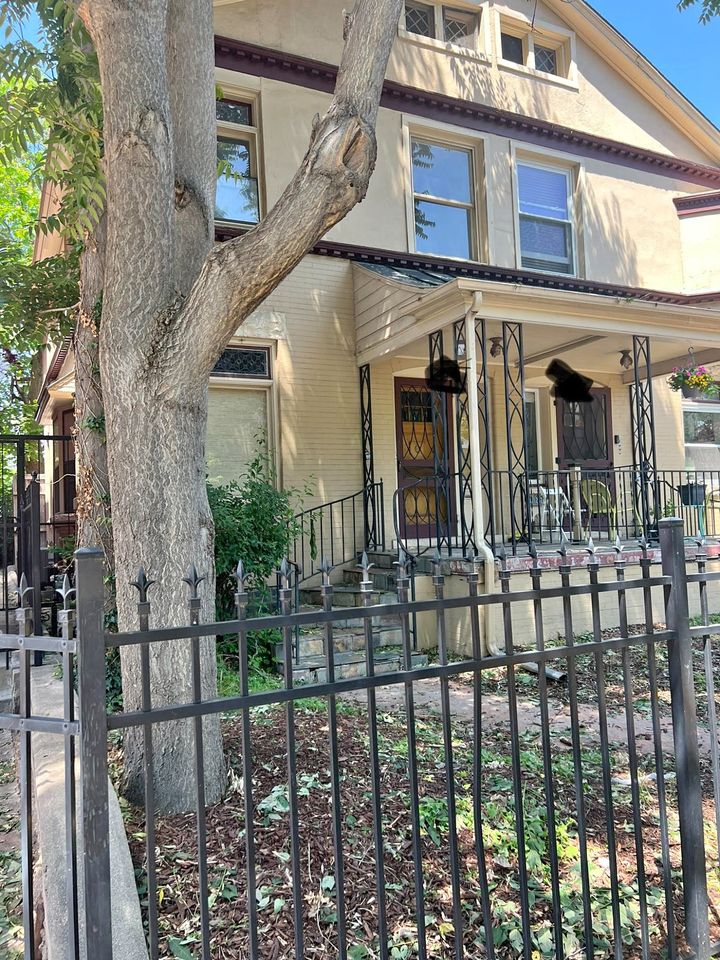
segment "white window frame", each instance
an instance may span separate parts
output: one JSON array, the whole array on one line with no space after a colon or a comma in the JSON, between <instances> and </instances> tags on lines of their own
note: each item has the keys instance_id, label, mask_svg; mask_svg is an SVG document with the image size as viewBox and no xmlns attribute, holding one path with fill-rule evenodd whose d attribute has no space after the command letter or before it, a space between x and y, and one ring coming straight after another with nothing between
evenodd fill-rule
<instances>
[{"instance_id":1,"label":"white window frame","mask_svg":"<svg viewBox=\"0 0 720 960\"><path fill-rule=\"evenodd\" d=\"M500 69L536 77L563 86L578 90L574 33L536 19L534 23L512 11L496 10L495 23L495 55L497 64ZM553 74L537 69L535 65L535 42L540 46L555 49L558 68L558 74ZM524 62L521 64L502 58L502 37L504 33L520 38L523 42Z\"/></svg>"},{"instance_id":2,"label":"white window frame","mask_svg":"<svg viewBox=\"0 0 720 960\"><path fill-rule=\"evenodd\" d=\"M252 124L248 125L222 120L216 120L216 129L217 137L249 142L250 166L250 176L255 178L257 182L258 202L258 222L264 217L264 208L263 178L261 174L259 143L258 108L258 99L256 95L222 87L223 95L220 99L246 104L250 109ZM247 231L256 225L250 222L215 218L216 227L232 227Z\"/></svg>"},{"instance_id":3,"label":"white window frame","mask_svg":"<svg viewBox=\"0 0 720 960\"><path fill-rule=\"evenodd\" d=\"M685 429L684 416L685 412L698 413L714 413L720 415L720 402L698 401L691 401L683 400L682 404L683 424L683 443L685 448L713 449L720 450L720 440L716 443L706 443L690 442L685 439Z\"/></svg>"},{"instance_id":4,"label":"white window frame","mask_svg":"<svg viewBox=\"0 0 720 960\"><path fill-rule=\"evenodd\" d=\"M407 213L408 247L410 252L451 260L466 261L446 254L425 254L417 250L415 227L415 197L445 205L471 210L470 223L470 262L479 262L482 240L481 221L479 215L482 209L483 193L480 175L481 167L477 153L478 145L482 146L482 142L448 135L442 127L432 128L404 125L403 130L405 142L407 181L406 191L407 201L406 207ZM419 140L451 149L461 150L469 153L472 203L468 204L426 194L415 194L412 149L412 140Z\"/></svg>"},{"instance_id":5,"label":"white window frame","mask_svg":"<svg viewBox=\"0 0 720 960\"><path fill-rule=\"evenodd\" d=\"M415 0L417 5L432 8L434 15L434 37L425 37L408 30L406 26L406 13L405 2L403 4L398 31L398 36L402 39L418 45L436 49L462 57L479 60L489 63L490 59L486 52L488 45L487 29L488 9L479 3L471 3L466 0L458 0L454 3L442 3L435 0ZM451 12L455 11L475 15L478 23L475 46L468 46L444 40L444 10ZM408 0L412 4L414 0Z\"/></svg>"},{"instance_id":6,"label":"white window frame","mask_svg":"<svg viewBox=\"0 0 720 960\"><path fill-rule=\"evenodd\" d=\"M579 226L576 214L576 195L578 174L576 165L571 163L555 162L549 158L513 153L513 182L516 256L516 264L518 269L556 276L578 277L578 236ZM525 165L564 174L566 178L567 187L568 221L556 219L556 223L570 223L571 251L571 268L569 272L523 266L522 259L521 234L520 230L521 216L532 216L520 213L520 199L518 165Z\"/></svg>"}]
</instances>

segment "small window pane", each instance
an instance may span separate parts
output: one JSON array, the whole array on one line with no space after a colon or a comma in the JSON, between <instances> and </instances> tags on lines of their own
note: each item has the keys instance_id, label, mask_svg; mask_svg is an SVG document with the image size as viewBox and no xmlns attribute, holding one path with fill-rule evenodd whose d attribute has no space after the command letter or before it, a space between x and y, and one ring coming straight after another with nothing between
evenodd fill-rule
<instances>
[{"instance_id":1,"label":"small window pane","mask_svg":"<svg viewBox=\"0 0 720 960\"><path fill-rule=\"evenodd\" d=\"M224 376L269 379L269 354L267 350L258 348L248 348L230 347L224 351L213 369L213 376Z\"/></svg>"},{"instance_id":2,"label":"small window pane","mask_svg":"<svg viewBox=\"0 0 720 960\"><path fill-rule=\"evenodd\" d=\"M247 141L218 137L218 158L220 169L217 183L215 219L244 223L257 223L259 219L258 184L256 178L251 177L250 145Z\"/></svg>"},{"instance_id":3,"label":"small window pane","mask_svg":"<svg viewBox=\"0 0 720 960\"><path fill-rule=\"evenodd\" d=\"M685 410L683 414L685 442L691 444L711 444L720 445L720 411L697 412Z\"/></svg>"},{"instance_id":4,"label":"small window pane","mask_svg":"<svg viewBox=\"0 0 720 960\"><path fill-rule=\"evenodd\" d=\"M535 67L540 71L555 75L558 73L557 66L557 53L555 49L539 46L535 44Z\"/></svg>"},{"instance_id":5,"label":"small window pane","mask_svg":"<svg viewBox=\"0 0 720 960\"><path fill-rule=\"evenodd\" d=\"M472 200L470 155L468 151L415 140L412 144L413 176L413 186L415 194L423 194L470 204Z\"/></svg>"},{"instance_id":6,"label":"small window pane","mask_svg":"<svg viewBox=\"0 0 720 960\"><path fill-rule=\"evenodd\" d=\"M501 53L504 60L520 64L524 64L524 55L523 42L522 38L506 33L501 33Z\"/></svg>"},{"instance_id":7,"label":"small window pane","mask_svg":"<svg viewBox=\"0 0 720 960\"><path fill-rule=\"evenodd\" d=\"M471 211L461 207L456 207L415 199L415 216L416 248L417 252L467 259L471 258Z\"/></svg>"},{"instance_id":8,"label":"small window pane","mask_svg":"<svg viewBox=\"0 0 720 960\"><path fill-rule=\"evenodd\" d=\"M443 8L444 39L448 42L464 46L474 45L478 26L478 18L475 14Z\"/></svg>"},{"instance_id":9,"label":"small window pane","mask_svg":"<svg viewBox=\"0 0 720 960\"><path fill-rule=\"evenodd\" d=\"M561 273L572 273L572 254L571 229L568 223L537 220L521 215L520 222L521 261L523 267Z\"/></svg>"},{"instance_id":10,"label":"small window pane","mask_svg":"<svg viewBox=\"0 0 720 960\"><path fill-rule=\"evenodd\" d=\"M218 121L229 122L250 126L252 121L250 105L233 101L223 100L216 101L216 117Z\"/></svg>"},{"instance_id":11,"label":"small window pane","mask_svg":"<svg viewBox=\"0 0 720 960\"><path fill-rule=\"evenodd\" d=\"M422 36L431 38L435 38L435 15L434 8L421 4L407 3L405 7L405 23L407 31Z\"/></svg>"},{"instance_id":12,"label":"small window pane","mask_svg":"<svg viewBox=\"0 0 720 960\"><path fill-rule=\"evenodd\" d=\"M532 215L564 220L568 219L568 182L566 173L522 164L518 164L519 205L521 213L527 213Z\"/></svg>"}]
</instances>

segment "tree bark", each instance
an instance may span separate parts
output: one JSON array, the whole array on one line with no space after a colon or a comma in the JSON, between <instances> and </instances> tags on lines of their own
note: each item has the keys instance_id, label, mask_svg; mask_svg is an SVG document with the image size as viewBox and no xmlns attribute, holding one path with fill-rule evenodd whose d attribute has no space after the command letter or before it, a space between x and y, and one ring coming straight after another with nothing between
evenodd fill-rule
<instances>
[{"instance_id":1,"label":"tree bark","mask_svg":"<svg viewBox=\"0 0 720 960\"><path fill-rule=\"evenodd\" d=\"M108 223L107 258L100 343L120 629L136 626L136 598L130 584L141 564L156 583L151 592L154 625L178 625L189 617L182 578L191 562L207 577L200 588L205 618L214 616L213 530L205 486L205 438L209 373L236 328L297 264L320 237L364 197L376 159L375 124L383 80L403 0L361 0L346 24L346 43L334 98L326 115L314 122L308 154L284 194L262 223L243 237L212 249L216 157L211 0L141 0L133 4L107 0L84 0L78 7L98 52L103 99ZM194 806L193 741L187 721L155 727L155 796L159 811L189 810ZM190 644L184 641L151 648L151 686L154 706L190 701ZM218 718L204 720L206 791L209 804L219 799L225 782ZM122 648L124 708L140 707L139 651ZM128 735L125 742L125 766L130 796L139 797L143 789L141 740ZM203 645L202 696L213 696L216 688L214 642Z\"/></svg>"}]
</instances>

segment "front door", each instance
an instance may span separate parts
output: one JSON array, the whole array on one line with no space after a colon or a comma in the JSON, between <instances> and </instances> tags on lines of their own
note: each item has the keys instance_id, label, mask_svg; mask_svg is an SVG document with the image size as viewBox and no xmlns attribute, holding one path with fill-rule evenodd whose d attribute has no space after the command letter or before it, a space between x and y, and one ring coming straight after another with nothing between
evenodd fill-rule
<instances>
[{"instance_id":1,"label":"front door","mask_svg":"<svg viewBox=\"0 0 720 960\"><path fill-rule=\"evenodd\" d=\"M433 537L438 531L446 536L452 519L454 496L454 478L445 479L436 466L444 463L447 474L453 474L451 402L449 396L444 398L446 417L433 416L433 395L422 379L395 379L396 430L399 500L398 505L401 535L406 539Z\"/></svg>"},{"instance_id":2,"label":"front door","mask_svg":"<svg viewBox=\"0 0 720 960\"><path fill-rule=\"evenodd\" d=\"M570 465L578 465L589 471L611 471L613 466L612 428L611 411L611 393L610 388L592 388L593 403L570 403L558 398L556 402L558 442L558 465L560 470L567 470Z\"/></svg>"}]
</instances>

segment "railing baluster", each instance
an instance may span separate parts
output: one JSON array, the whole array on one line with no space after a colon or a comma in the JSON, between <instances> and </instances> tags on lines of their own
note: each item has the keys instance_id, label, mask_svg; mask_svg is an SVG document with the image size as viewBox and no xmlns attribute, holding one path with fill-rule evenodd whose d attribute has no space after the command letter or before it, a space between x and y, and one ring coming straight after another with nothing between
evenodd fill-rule
<instances>
[{"instance_id":1,"label":"railing baluster","mask_svg":"<svg viewBox=\"0 0 720 960\"><path fill-rule=\"evenodd\" d=\"M414 688L412 679L406 679L404 685L406 727L408 747L408 761L407 765L410 794L409 798L412 830L412 851L413 855L415 907L418 941L418 960L427 960L427 948L425 924L425 906L418 776L415 719ZM398 602L402 607L408 604L409 576L410 560L401 547L397 564L397 578L396 582ZM409 616L406 610L400 610L400 618L403 658L403 669L407 671L412 669L411 633Z\"/></svg>"},{"instance_id":2,"label":"railing baluster","mask_svg":"<svg viewBox=\"0 0 720 960\"><path fill-rule=\"evenodd\" d=\"M203 721L202 713L193 718L194 745L195 751L194 769L196 784L196 813L198 856L198 891L200 904L201 938L203 960L210 960L209 879L208 874L205 777L204 764ZM189 608L191 625L197 625L200 621L201 600L198 594L199 584L206 578L199 575L193 563L183 582L187 583L190 591ZM190 640L191 664L191 682L193 702L199 705L202 701L200 639L196 637Z\"/></svg>"},{"instance_id":3,"label":"railing baluster","mask_svg":"<svg viewBox=\"0 0 720 960\"><path fill-rule=\"evenodd\" d=\"M34 937L34 880L32 779L31 732L23 731L20 735L20 761L19 765L20 791L23 916L25 960L34 960L36 955ZM32 700L29 650L21 647L19 651L19 701L20 716L26 718L32 716ZM19 637L29 637L33 634L32 608L26 606L26 597L40 586L28 587L23 573L19 585L19 605L16 611L16 619Z\"/></svg>"},{"instance_id":4,"label":"railing baluster","mask_svg":"<svg viewBox=\"0 0 720 960\"><path fill-rule=\"evenodd\" d=\"M286 737L288 780L288 798L290 810L291 873L294 923L295 957L300 960L304 957L304 945L302 883L300 864L300 841L298 803L295 713L294 700L288 700L286 704ZM282 627L284 656L284 688L290 691L293 687L292 625L289 623ZM280 600L282 616L289 619L291 615L292 591L289 587L290 567L285 559L281 566L282 586Z\"/></svg>"},{"instance_id":5,"label":"railing baluster","mask_svg":"<svg viewBox=\"0 0 720 960\"><path fill-rule=\"evenodd\" d=\"M342 846L341 772L338 745L337 699L334 694L329 694L327 703L330 756L333 843L335 866L335 888L337 915L337 928L338 950L340 960L347 960L347 949L344 856ZM326 670L328 683L335 683L335 666L333 624L331 620L325 623L325 635L324 639ZM321 565L322 581L321 591L323 611L328 612L332 611L333 587L330 581L331 565L326 559Z\"/></svg>"},{"instance_id":6,"label":"railing baluster","mask_svg":"<svg viewBox=\"0 0 720 960\"><path fill-rule=\"evenodd\" d=\"M478 667L473 675L473 790L474 831L481 905L485 938L484 944L488 960L494 960L494 945L492 911L489 894L482 819L482 672ZM478 568L482 561L478 556L470 561L471 566L468 578L472 648L472 656L476 663L480 662L483 653L480 634L480 620L478 604L474 602L479 594L479 577ZM486 617L490 611L485 610Z\"/></svg>"},{"instance_id":7,"label":"railing baluster","mask_svg":"<svg viewBox=\"0 0 720 960\"><path fill-rule=\"evenodd\" d=\"M616 960L622 960L622 936L618 888L617 855L614 816L614 806L612 786L612 774L608 730L605 679L605 669L602 651L598 649L595 654L595 660L598 707L606 829L608 844L608 854L613 925L614 953ZM591 591L592 630L594 641L599 644L602 639L602 632L599 603L599 595L597 591L599 564L592 539L588 547L589 558L587 566Z\"/></svg>"},{"instance_id":8,"label":"railing baluster","mask_svg":"<svg viewBox=\"0 0 720 960\"><path fill-rule=\"evenodd\" d=\"M248 923L250 951L250 960L258 960L259 955L257 909L254 821L252 747L250 708L246 706L241 709L242 737L243 801L244 808ZM247 632L242 625L247 616L247 610L249 598L245 588L245 578L242 563L239 561L234 575L237 585L235 596L236 616L241 625L238 634L239 693L246 698L249 694L248 643Z\"/></svg>"},{"instance_id":9,"label":"railing baluster","mask_svg":"<svg viewBox=\"0 0 720 960\"><path fill-rule=\"evenodd\" d=\"M375 857L376 889L378 916L379 949L381 960L389 960L387 915L385 893L384 845L383 837L381 783L378 738L376 692L374 686L368 686L367 691L370 759ZM369 574L370 566L366 553L363 553L362 566L364 577L360 585L364 610L363 622L364 630L366 670L369 679L375 676L372 616L368 611L372 604L373 584Z\"/></svg>"},{"instance_id":10,"label":"railing baluster","mask_svg":"<svg viewBox=\"0 0 720 960\"><path fill-rule=\"evenodd\" d=\"M715 681L713 665L712 635L708 629L708 633L703 636L703 656L706 690L706 700L708 712L708 720L714 796L716 835L720 839L720 746L718 742L718 731L717 714L715 698ZM702 580L698 583L702 624L709 628L710 623L707 586L707 580ZM700 543L696 559L698 574L705 575L707 567L707 557L703 550L704 544ZM718 855L720 860L720 851Z\"/></svg>"},{"instance_id":11,"label":"railing baluster","mask_svg":"<svg viewBox=\"0 0 720 960\"><path fill-rule=\"evenodd\" d=\"M508 692L512 774L518 854L519 888L524 960L532 960L532 936L530 915L523 797L516 681L514 664L510 661L506 667L506 673ZM500 557L501 563L500 577L501 589L504 599L502 606L505 653L510 657L514 651L510 582L511 574L507 567L507 560L504 549Z\"/></svg>"},{"instance_id":12,"label":"railing baluster","mask_svg":"<svg viewBox=\"0 0 720 960\"><path fill-rule=\"evenodd\" d=\"M642 953L644 960L648 959L650 950L648 924L648 917L641 804L638 775L638 765L634 717L633 684L633 676L629 645L622 647L622 663L625 705L628 755L631 789L631 795L637 876ZM619 625L621 637L627 639L629 631L628 627L627 598L625 590L618 590L618 603ZM622 553L622 548L618 540L616 547L615 569L617 582L622 583L625 579L625 563Z\"/></svg>"},{"instance_id":13,"label":"railing baluster","mask_svg":"<svg viewBox=\"0 0 720 960\"><path fill-rule=\"evenodd\" d=\"M454 762L452 736L452 723L448 675L443 672L440 677L441 718L444 746L444 760L446 783L446 795L448 814L449 863L453 904L454 954L458 960L464 956L463 942L462 892L460 880L460 867L458 846ZM433 564L433 583L436 599L441 602L437 610L436 623L440 667L446 667L448 663L445 608L442 602L444 598L444 577L442 573L441 557L438 549Z\"/></svg>"},{"instance_id":14,"label":"railing baluster","mask_svg":"<svg viewBox=\"0 0 720 960\"><path fill-rule=\"evenodd\" d=\"M79 945L80 941L79 926L78 895L77 830L76 789L76 747L74 734L66 731L64 739L65 807L65 835L66 881L68 919L68 945L69 957L79 960ZM62 656L63 670L63 688L64 720L68 724L75 720L74 689L74 681L75 659L73 653L65 651ZM75 592L66 573L64 578L62 590L55 591L62 597L63 608L59 616L63 640L71 640L73 636L75 617L74 611L69 606Z\"/></svg>"},{"instance_id":15,"label":"railing baluster","mask_svg":"<svg viewBox=\"0 0 720 960\"><path fill-rule=\"evenodd\" d=\"M592 960L595 952L591 901L586 820L586 809L583 780L582 749L578 708L577 656L574 649L567 659L569 708L571 724L571 745L573 760L574 787L580 861L581 892L583 904L583 919L586 959ZM565 642L568 647L575 648L572 602L570 595L565 593L562 599ZM571 566L568 562L567 545L564 541L559 551L561 559L559 570L563 589L569 588L571 583Z\"/></svg>"},{"instance_id":16,"label":"railing baluster","mask_svg":"<svg viewBox=\"0 0 720 960\"><path fill-rule=\"evenodd\" d=\"M563 926L560 893L560 883L555 820L555 806L551 740L548 705L546 663L540 660L537 665L538 669L538 694L540 710L541 732L545 793L545 802L547 813L548 846L550 859L551 887L555 956L559 960L564 960ZM545 648L542 600L539 596L533 602L536 649L542 652ZM533 562L530 573L533 590L541 591L541 569L539 565L537 551L531 542L530 551Z\"/></svg>"}]
</instances>

